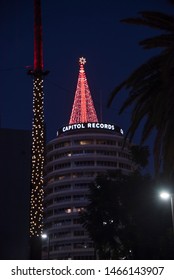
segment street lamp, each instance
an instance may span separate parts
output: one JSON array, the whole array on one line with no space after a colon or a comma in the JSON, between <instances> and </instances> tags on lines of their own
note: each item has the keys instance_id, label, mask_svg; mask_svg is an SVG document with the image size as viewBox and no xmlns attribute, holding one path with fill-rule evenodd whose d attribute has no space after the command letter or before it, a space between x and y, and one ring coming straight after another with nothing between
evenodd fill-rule
<instances>
[{"instance_id":1,"label":"street lamp","mask_svg":"<svg viewBox=\"0 0 174 280\"><path fill-rule=\"evenodd\" d=\"M44 234L41 235L42 239L47 239L48 237L48 235L44 233Z\"/></svg>"},{"instance_id":2,"label":"street lamp","mask_svg":"<svg viewBox=\"0 0 174 280\"><path fill-rule=\"evenodd\" d=\"M174 194L172 193L165 192L161 192L160 195L161 198L166 200L170 199L171 203L171 207L172 219L173 231L174 233Z\"/></svg>"},{"instance_id":3,"label":"street lamp","mask_svg":"<svg viewBox=\"0 0 174 280\"><path fill-rule=\"evenodd\" d=\"M48 234L44 233L41 235L41 238L45 240L46 238L47 242L47 257L49 260L49 256L50 252L49 253L50 249L50 239Z\"/></svg>"}]
</instances>

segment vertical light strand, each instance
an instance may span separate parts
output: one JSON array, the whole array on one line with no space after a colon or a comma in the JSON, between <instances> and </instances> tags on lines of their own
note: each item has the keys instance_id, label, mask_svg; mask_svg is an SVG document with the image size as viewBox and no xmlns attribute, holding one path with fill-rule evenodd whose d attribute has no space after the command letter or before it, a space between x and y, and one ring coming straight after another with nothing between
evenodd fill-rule
<instances>
[{"instance_id":1,"label":"vertical light strand","mask_svg":"<svg viewBox=\"0 0 174 280\"><path fill-rule=\"evenodd\" d=\"M43 227L42 223L43 217L43 183L44 161L44 102L43 83L43 79L41 75L35 75L33 83L33 113L32 136L32 151L31 184L31 190L30 213L30 236L40 236Z\"/></svg>"}]
</instances>

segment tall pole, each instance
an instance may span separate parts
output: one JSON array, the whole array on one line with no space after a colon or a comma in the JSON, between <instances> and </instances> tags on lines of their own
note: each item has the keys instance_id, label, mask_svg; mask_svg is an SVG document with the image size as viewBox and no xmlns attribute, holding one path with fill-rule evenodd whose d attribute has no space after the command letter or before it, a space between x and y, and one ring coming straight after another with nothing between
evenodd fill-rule
<instances>
[{"instance_id":1,"label":"tall pole","mask_svg":"<svg viewBox=\"0 0 174 280\"><path fill-rule=\"evenodd\" d=\"M174 234L174 195L172 192L171 196L170 200L171 198L171 206L172 220L173 232Z\"/></svg>"},{"instance_id":2,"label":"tall pole","mask_svg":"<svg viewBox=\"0 0 174 280\"><path fill-rule=\"evenodd\" d=\"M172 222L173 234L174 232L174 193L163 192L159 194L161 195L159 196L163 199L167 199L170 198L171 206L171 212Z\"/></svg>"},{"instance_id":3,"label":"tall pole","mask_svg":"<svg viewBox=\"0 0 174 280\"><path fill-rule=\"evenodd\" d=\"M34 0L34 69L29 71L29 74L33 76L33 112L32 135L32 154L31 177L31 187L30 210L30 230L31 252L31 259L41 259L41 236L43 224L42 225L43 213L43 182L44 160L44 146L45 142L44 123L44 103L43 80L44 76L48 73L43 71L43 61L42 38L42 32L41 9L41 0Z\"/></svg>"}]
</instances>

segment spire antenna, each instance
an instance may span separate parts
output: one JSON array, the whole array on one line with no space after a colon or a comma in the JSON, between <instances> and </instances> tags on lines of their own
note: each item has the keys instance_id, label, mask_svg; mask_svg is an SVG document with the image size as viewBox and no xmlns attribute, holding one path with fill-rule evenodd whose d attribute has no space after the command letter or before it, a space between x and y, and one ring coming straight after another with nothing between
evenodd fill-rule
<instances>
[{"instance_id":1,"label":"spire antenna","mask_svg":"<svg viewBox=\"0 0 174 280\"><path fill-rule=\"evenodd\" d=\"M73 106L70 118L69 124L81 123L94 122L98 122L98 120L95 108L93 102L91 94L89 88L84 68L84 64L86 63L86 59L82 56L79 60L80 67L78 79L77 86L74 99Z\"/></svg>"},{"instance_id":2,"label":"spire antenna","mask_svg":"<svg viewBox=\"0 0 174 280\"><path fill-rule=\"evenodd\" d=\"M42 34L42 27L41 10L41 1L39 0L34 0L34 71L39 71L43 70L43 59Z\"/></svg>"}]
</instances>

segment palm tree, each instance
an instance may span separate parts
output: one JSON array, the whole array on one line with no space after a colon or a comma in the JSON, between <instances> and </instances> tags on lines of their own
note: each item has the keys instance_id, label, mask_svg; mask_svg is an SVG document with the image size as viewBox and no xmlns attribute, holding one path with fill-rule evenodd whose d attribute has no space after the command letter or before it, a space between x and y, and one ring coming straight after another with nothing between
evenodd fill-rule
<instances>
[{"instance_id":1,"label":"palm tree","mask_svg":"<svg viewBox=\"0 0 174 280\"><path fill-rule=\"evenodd\" d=\"M144 49L161 48L161 52L148 60L131 74L131 75L115 88L111 94L108 104L109 106L120 91L124 88L129 91L129 95L125 100L120 109L121 114L128 106L133 106L131 117L131 123L126 135L131 141L141 122L145 121L144 129L143 129L141 137L141 143L142 145L154 129L156 132L154 143L154 163L156 174L161 170L165 172L165 174L170 175L174 172L174 92L174 17L160 12L155 12L145 11L139 13L140 17L124 19L122 22L140 25L144 25L153 28L162 30L163 33L154 37L145 39L139 43Z\"/></svg>"},{"instance_id":2,"label":"palm tree","mask_svg":"<svg viewBox=\"0 0 174 280\"><path fill-rule=\"evenodd\" d=\"M95 182L89 186L89 204L86 209L87 210L81 214L81 220L84 226L88 231L90 236L94 243L96 252L96 257L100 259L121 259L126 256L128 259L130 246L129 247L121 241L120 237L127 228L125 225L128 219L125 213L125 207L122 202L122 198L121 196L124 185L128 177L123 175L120 171L116 171L113 175L108 173L97 177ZM129 240L124 243L130 243Z\"/></svg>"}]
</instances>

